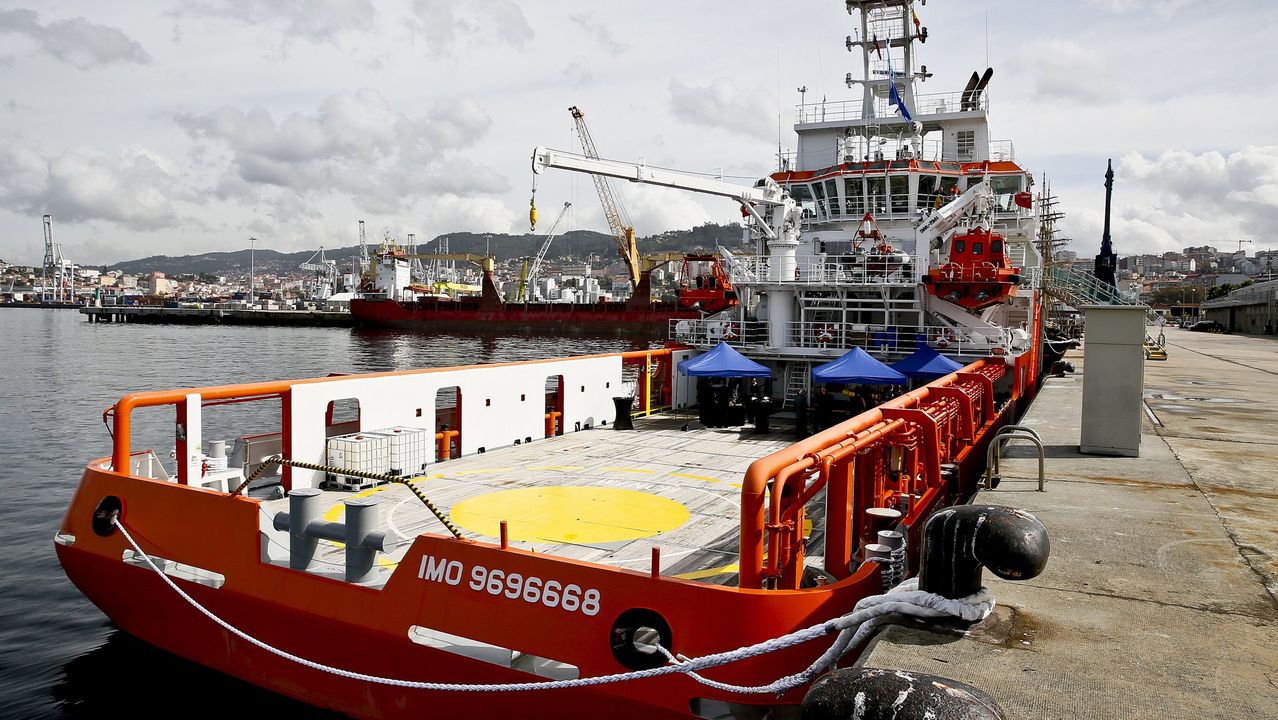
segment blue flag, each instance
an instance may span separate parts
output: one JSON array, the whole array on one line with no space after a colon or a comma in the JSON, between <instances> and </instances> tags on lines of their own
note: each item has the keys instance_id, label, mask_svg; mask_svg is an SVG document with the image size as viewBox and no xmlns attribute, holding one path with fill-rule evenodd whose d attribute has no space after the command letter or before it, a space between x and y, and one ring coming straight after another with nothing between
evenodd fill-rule
<instances>
[{"instance_id":1,"label":"blue flag","mask_svg":"<svg viewBox=\"0 0 1278 720\"><path fill-rule=\"evenodd\" d=\"M891 64L889 51L888 64L888 71L890 87L889 94L889 103L897 106L903 118L908 122L912 122L912 116L908 110L899 92L895 82L895 74Z\"/></svg>"}]
</instances>

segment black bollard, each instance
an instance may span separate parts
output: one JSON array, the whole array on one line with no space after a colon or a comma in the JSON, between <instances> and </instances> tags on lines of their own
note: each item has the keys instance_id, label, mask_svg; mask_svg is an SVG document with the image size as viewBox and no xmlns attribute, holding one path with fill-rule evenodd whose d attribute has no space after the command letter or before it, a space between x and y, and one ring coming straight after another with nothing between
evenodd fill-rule
<instances>
[{"instance_id":1,"label":"black bollard","mask_svg":"<svg viewBox=\"0 0 1278 720\"><path fill-rule=\"evenodd\" d=\"M1045 567L1051 550L1046 529L1038 519L1026 512L1009 507L967 505L944 509L934 514L924 525L922 555L919 576L919 589L955 599L970 596L982 588L981 571L986 566L999 577L1010 580L1022 580L1037 577Z\"/></svg>"},{"instance_id":2,"label":"black bollard","mask_svg":"<svg viewBox=\"0 0 1278 720\"><path fill-rule=\"evenodd\" d=\"M614 430L634 430L631 414L633 403L632 397L626 397L613 397L616 410L616 417L614 423Z\"/></svg>"},{"instance_id":3,"label":"black bollard","mask_svg":"<svg viewBox=\"0 0 1278 720\"><path fill-rule=\"evenodd\" d=\"M937 676L874 668L847 668L836 670L814 684L803 699L801 716L803 720L987 720L1005 720L1005 714L995 701L982 691L969 685Z\"/></svg>"}]
</instances>

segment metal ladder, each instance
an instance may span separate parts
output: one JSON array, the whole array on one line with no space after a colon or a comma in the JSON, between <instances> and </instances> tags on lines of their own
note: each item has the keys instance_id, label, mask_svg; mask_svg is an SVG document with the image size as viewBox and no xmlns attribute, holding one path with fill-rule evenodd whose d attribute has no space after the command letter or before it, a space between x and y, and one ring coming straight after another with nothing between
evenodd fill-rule
<instances>
[{"instance_id":1,"label":"metal ladder","mask_svg":"<svg viewBox=\"0 0 1278 720\"><path fill-rule=\"evenodd\" d=\"M781 407L784 409L788 407L793 409L793 402L799 390L803 390L811 398L810 385L811 365L810 361L794 361L789 363L786 372L786 384Z\"/></svg>"}]
</instances>

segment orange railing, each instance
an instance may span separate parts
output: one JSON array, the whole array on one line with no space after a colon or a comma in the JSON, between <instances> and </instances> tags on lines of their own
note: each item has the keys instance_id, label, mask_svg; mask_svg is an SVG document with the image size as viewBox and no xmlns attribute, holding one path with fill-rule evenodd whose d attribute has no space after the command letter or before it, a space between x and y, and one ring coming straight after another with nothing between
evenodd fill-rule
<instances>
[{"instance_id":1,"label":"orange railing","mask_svg":"<svg viewBox=\"0 0 1278 720\"><path fill-rule=\"evenodd\" d=\"M994 382L1006 375L1007 366L981 361L890 401L751 464L741 489L740 586L744 588L798 588L803 570L805 505L822 490L826 491L825 570L836 578L849 577L857 549L880 529L865 511L872 508L891 508L901 512L901 523L911 531L942 499L955 499L960 489L946 485L942 466L963 461L999 421L994 402Z\"/></svg>"},{"instance_id":2,"label":"orange railing","mask_svg":"<svg viewBox=\"0 0 1278 720\"><path fill-rule=\"evenodd\" d=\"M132 412L136 409L161 406L175 406L177 428L185 428L188 420L188 396L198 396L203 407L241 402L269 400L276 398L281 402L281 435L284 449L290 446L290 404L293 387L303 384L425 373L442 372L459 369L449 367L295 380L143 392L126 395L103 413L104 421L110 420L113 440L112 467L116 472L128 473L131 449ZM624 366L639 366L640 411L646 414L669 405L674 370L669 349L648 350L580 357L618 357ZM463 428L458 426L436 434L437 458L444 459L456 456L453 449ZM188 457L184 432L177 432L175 441L178 458ZM484 369L496 369L520 364L554 362L563 358L484 365ZM177 469L179 482L189 482L187 463L179 460ZM284 467L284 486L289 488L290 468ZM560 423L561 417L556 416L553 421Z\"/></svg>"}]
</instances>

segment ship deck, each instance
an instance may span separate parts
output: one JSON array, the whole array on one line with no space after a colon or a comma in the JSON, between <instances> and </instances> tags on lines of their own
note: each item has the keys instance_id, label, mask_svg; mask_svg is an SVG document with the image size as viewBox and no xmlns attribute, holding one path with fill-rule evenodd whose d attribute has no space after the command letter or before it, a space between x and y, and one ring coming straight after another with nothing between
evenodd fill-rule
<instances>
[{"instance_id":1,"label":"ship deck","mask_svg":"<svg viewBox=\"0 0 1278 720\"><path fill-rule=\"evenodd\" d=\"M498 543L500 521L507 521L510 545L541 553L645 572L651 569L652 548L660 547L661 573L716 584L736 584L741 479L752 461L792 444L792 428L774 423L770 434L755 434L753 426L704 428L694 415L674 414L635 419L635 430L593 429L433 464L415 485L454 521L468 539ZM406 487L392 483L357 492L324 490L325 520L341 521L344 499L367 497L379 499L380 531L408 541L422 532L444 534L449 532ZM271 520L277 512L288 510L288 499L262 502L260 527L267 536L267 556L273 564L288 565L289 541L287 532L274 530ZM310 572L342 578L344 549L340 544L323 541ZM397 550L379 556L379 569L365 585L383 585L410 545L405 541Z\"/></svg>"}]
</instances>

